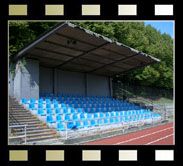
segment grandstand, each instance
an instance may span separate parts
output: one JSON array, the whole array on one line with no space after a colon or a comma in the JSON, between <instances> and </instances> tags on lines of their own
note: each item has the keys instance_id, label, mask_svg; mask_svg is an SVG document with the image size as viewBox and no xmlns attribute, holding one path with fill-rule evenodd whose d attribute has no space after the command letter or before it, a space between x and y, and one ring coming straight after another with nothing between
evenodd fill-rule
<instances>
[{"instance_id":1,"label":"grandstand","mask_svg":"<svg viewBox=\"0 0 183 166\"><path fill-rule=\"evenodd\" d=\"M60 137L66 138L71 137L79 137L100 131L104 132L132 126L136 126L153 123L162 120L160 115L133 103L128 102L117 98L113 98L112 77L117 74L129 71L155 63L160 61L160 60L103 36L87 30L70 23L65 22L58 25L45 33L10 58L10 72L9 77L10 81L9 88L11 97L15 97L18 101L33 117L37 118L41 122L45 124L51 129L56 130ZM13 63L16 63L15 75L13 76L12 72ZM22 58L25 56L27 64L23 66ZM26 122L21 124L27 124Z\"/></svg>"}]
</instances>

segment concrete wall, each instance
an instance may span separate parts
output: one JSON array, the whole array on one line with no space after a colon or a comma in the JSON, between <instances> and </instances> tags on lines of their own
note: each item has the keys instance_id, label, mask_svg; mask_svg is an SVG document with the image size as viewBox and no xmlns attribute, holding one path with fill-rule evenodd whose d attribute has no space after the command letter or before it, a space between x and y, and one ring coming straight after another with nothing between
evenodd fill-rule
<instances>
[{"instance_id":1,"label":"concrete wall","mask_svg":"<svg viewBox=\"0 0 183 166\"><path fill-rule=\"evenodd\" d=\"M49 68L43 67L40 66L40 73L39 77L40 83L40 92L43 93L53 93L53 81L54 77L53 72L53 68Z\"/></svg>"},{"instance_id":2,"label":"concrete wall","mask_svg":"<svg viewBox=\"0 0 183 166\"><path fill-rule=\"evenodd\" d=\"M57 70L57 92L61 93L72 94L85 94L85 84L84 75L83 73L71 72L67 71Z\"/></svg>"},{"instance_id":3,"label":"concrete wall","mask_svg":"<svg viewBox=\"0 0 183 166\"><path fill-rule=\"evenodd\" d=\"M104 77L95 75L88 74L87 76L88 80L87 79L88 85L88 96L93 95L99 95L106 96L110 96L109 82L109 78L108 77Z\"/></svg>"},{"instance_id":4,"label":"concrete wall","mask_svg":"<svg viewBox=\"0 0 183 166\"><path fill-rule=\"evenodd\" d=\"M39 62L35 60L26 59L26 66L23 66L21 61L16 65L16 69L14 81L14 96L19 99L26 98L28 99L33 98L38 99L39 97Z\"/></svg>"}]
</instances>

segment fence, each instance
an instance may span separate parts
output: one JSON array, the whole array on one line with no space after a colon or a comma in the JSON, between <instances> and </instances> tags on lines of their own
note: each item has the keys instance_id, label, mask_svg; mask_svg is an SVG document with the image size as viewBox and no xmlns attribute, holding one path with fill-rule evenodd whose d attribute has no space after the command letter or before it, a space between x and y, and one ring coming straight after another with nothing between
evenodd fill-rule
<instances>
[{"instance_id":1,"label":"fence","mask_svg":"<svg viewBox=\"0 0 183 166\"><path fill-rule=\"evenodd\" d=\"M173 99L173 90L169 90L163 89L152 87L138 86L136 85L126 84L119 82L120 83L113 82L113 87L114 95L130 97L133 96L143 97L150 98L152 100L159 98L164 97L164 98ZM120 90L123 89L123 91Z\"/></svg>"}]
</instances>

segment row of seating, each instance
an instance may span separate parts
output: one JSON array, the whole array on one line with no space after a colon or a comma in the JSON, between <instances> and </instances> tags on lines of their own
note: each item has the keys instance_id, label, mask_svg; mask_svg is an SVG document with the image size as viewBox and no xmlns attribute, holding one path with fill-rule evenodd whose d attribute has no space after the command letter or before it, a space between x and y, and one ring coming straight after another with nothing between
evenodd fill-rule
<instances>
[{"instance_id":1,"label":"row of seating","mask_svg":"<svg viewBox=\"0 0 183 166\"><path fill-rule=\"evenodd\" d=\"M39 109L37 113L37 115L43 116L50 115L55 115L59 117L64 121L77 120L92 119L105 118L103 117L107 118L112 117L129 116L127 117L132 116L144 116L149 114L153 114L151 112L147 110L145 112L144 110L140 112L141 111L135 112L137 111L126 111L122 112L124 111L118 112L111 112L101 113L103 112L97 113L77 113L69 114L67 113L63 114L60 112L53 113L52 111L43 112L43 110Z\"/></svg>"},{"instance_id":2,"label":"row of seating","mask_svg":"<svg viewBox=\"0 0 183 166\"><path fill-rule=\"evenodd\" d=\"M52 117L53 116L47 116L47 123L57 123L57 130L62 130L62 131L66 130L66 126L68 130L69 129L73 129L77 128L78 129L86 127L92 127L99 126L116 124L126 122L126 123L131 122L136 122L140 121L154 118L159 117L157 114L149 114L151 115L140 116L122 117L118 117L98 119L85 120L81 122L82 121L69 121L65 124L68 126L64 125L65 123L63 123L62 119L58 118L57 118L55 122Z\"/></svg>"},{"instance_id":3,"label":"row of seating","mask_svg":"<svg viewBox=\"0 0 183 166\"><path fill-rule=\"evenodd\" d=\"M83 94L69 94L61 93L63 94L57 93L56 97L57 96L58 97L87 97ZM53 93L40 93L39 95L40 99L42 97L55 97L55 96ZM96 95L98 96L92 95L88 96L90 97L103 98L110 98L110 96L102 96Z\"/></svg>"}]
</instances>

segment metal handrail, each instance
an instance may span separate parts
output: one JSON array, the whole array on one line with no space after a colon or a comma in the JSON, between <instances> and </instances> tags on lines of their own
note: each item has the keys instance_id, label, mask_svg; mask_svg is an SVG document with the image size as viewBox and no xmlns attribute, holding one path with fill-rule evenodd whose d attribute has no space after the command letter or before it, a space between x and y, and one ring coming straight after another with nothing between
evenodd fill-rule
<instances>
[{"instance_id":1,"label":"metal handrail","mask_svg":"<svg viewBox=\"0 0 183 166\"><path fill-rule=\"evenodd\" d=\"M26 138L27 136L26 132L27 128L27 125L11 125L13 126L9 126L9 128L15 128L24 127L24 130L25 134L20 136L10 137L8 138L10 139L21 138L25 138L25 143L24 143L26 146L27 142Z\"/></svg>"}]
</instances>

